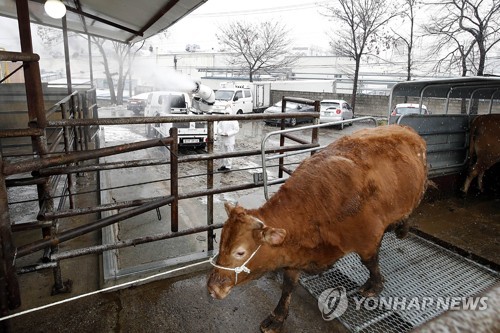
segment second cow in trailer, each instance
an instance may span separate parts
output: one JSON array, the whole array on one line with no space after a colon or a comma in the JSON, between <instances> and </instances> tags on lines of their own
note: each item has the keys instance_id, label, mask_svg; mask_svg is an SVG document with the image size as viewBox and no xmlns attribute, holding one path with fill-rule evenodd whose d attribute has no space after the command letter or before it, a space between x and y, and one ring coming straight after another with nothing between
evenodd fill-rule
<instances>
[{"instance_id":1,"label":"second cow in trailer","mask_svg":"<svg viewBox=\"0 0 500 333\"><path fill-rule=\"evenodd\" d=\"M470 125L469 160L469 167L468 174L463 186L462 190L466 195L473 179L477 177L478 189L483 193L483 177L486 171L494 165L500 162L500 114L489 114L476 116Z\"/></svg>"}]
</instances>

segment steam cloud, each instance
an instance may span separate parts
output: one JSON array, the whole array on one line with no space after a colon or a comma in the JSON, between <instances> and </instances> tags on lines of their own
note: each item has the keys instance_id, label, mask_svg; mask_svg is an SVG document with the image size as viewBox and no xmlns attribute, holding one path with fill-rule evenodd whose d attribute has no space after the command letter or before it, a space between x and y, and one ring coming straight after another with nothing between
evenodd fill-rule
<instances>
[{"instance_id":1,"label":"steam cloud","mask_svg":"<svg viewBox=\"0 0 500 333\"><path fill-rule=\"evenodd\" d=\"M151 59L137 58L133 66L133 76L142 78L141 79L142 84L155 87L155 90L161 90L185 92L192 92L196 87L196 83L194 79L184 74L180 73L168 68L162 67L157 64Z\"/></svg>"}]
</instances>

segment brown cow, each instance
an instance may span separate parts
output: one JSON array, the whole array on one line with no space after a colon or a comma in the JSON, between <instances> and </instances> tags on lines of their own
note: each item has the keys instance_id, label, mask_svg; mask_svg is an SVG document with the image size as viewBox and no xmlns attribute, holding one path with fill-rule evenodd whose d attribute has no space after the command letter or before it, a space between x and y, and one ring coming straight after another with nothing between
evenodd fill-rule
<instances>
[{"instance_id":1,"label":"brown cow","mask_svg":"<svg viewBox=\"0 0 500 333\"><path fill-rule=\"evenodd\" d=\"M500 162L500 114L478 115L472 122L470 128L469 159L469 172L462 189L465 195L466 194L473 179L477 176L478 188L482 193L484 189L482 180L485 172L496 163Z\"/></svg>"},{"instance_id":2,"label":"brown cow","mask_svg":"<svg viewBox=\"0 0 500 333\"><path fill-rule=\"evenodd\" d=\"M378 251L383 234L387 229L395 227L398 236L404 237L407 230L406 219L421 200L426 188L427 175L425 142L416 132L409 128L396 125L390 125L359 131L352 135L341 138L302 162L279 190L259 209L247 210L240 206L225 205L229 217L222 230L219 254L209 277L207 286L212 298L224 299L234 286L262 276L266 272L278 269L284 269L282 296L276 308L261 324L261 332L276 332L280 330L287 315L292 291L296 285L301 271L318 273L329 268L341 257L351 252L358 253L370 273L370 277L360 290L364 296L376 296L383 288L383 279L378 264Z\"/></svg>"}]
</instances>

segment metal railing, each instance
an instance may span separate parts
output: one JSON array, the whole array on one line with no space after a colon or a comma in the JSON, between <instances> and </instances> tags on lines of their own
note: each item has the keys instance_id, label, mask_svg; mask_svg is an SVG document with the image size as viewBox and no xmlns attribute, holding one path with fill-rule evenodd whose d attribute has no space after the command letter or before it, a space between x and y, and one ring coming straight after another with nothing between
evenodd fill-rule
<instances>
[{"instance_id":1,"label":"metal railing","mask_svg":"<svg viewBox=\"0 0 500 333\"><path fill-rule=\"evenodd\" d=\"M9 214L3 214L0 222L0 231L10 237L2 237L2 247L9 256L2 257L2 261L12 263L4 273L10 282L0 288L1 296L12 309L18 308L20 291L16 275L49 268L54 271L54 292L69 292L68 286L63 281L60 266L60 260L166 239L207 232L207 254L214 249L214 231L222 227L222 223L214 224L213 196L217 194L255 188L263 184L248 183L214 188L214 160L227 157L260 156L261 149L238 151L227 154L214 152L214 124L223 120L249 120L282 119L283 127L285 118L319 118L319 113L307 113L228 115L201 115L166 117L98 118L95 89L83 92L74 92L43 112L30 112L29 128L0 130L0 139L23 137L32 137L34 151L26 158L2 156L0 151L0 208L8 213L10 204L7 195L7 187L32 185L38 188L39 211L35 221L18 225L10 220ZM76 175L86 172L97 172L98 178L101 171L125 168L166 165L170 166L170 178L165 180L170 182L171 193L165 196L98 204L90 207L77 207L74 197L80 193L74 191ZM98 134L100 125L127 125L187 121L206 121L208 125L207 153L193 156L178 156L177 129L171 128L171 136L101 148ZM59 245L75 238L167 204L171 206L170 232L117 241L111 244L95 245L60 252ZM207 225L181 230L178 226L178 200L207 196ZM206 161L207 189L179 193L178 164ZM99 163L98 158L144 149L151 147L168 147L170 159L139 160ZM77 226L58 231L58 222L66 218L126 208L127 210ZM12 241L12 233L30 229L42 229L40 240L16 247ZM317 144L317 130L313 129L312 143L297 139L298 144L265 149L267 153L284 153L310 148ZM43 262L16 268L15 264L17 259L40 250L44 251ZM11 176L31 173L31 177L6 179ZM63 181L64 185L61 193L56 193L57 183ZM319 101L300 100L302 102L319 105ZM36 111L42 107L37 104Z\"/></svg>"},{"instance_id":2,"label":"metal railing","mask_svg":"<svg viewBox=\"0 0 500 333\"><path fill-rule=\"evenodd\" d=\"M284 182L284 180L280 175L280 178L270 182L267 175L267 162L271 160L278 159L282 160L286 157L310 152L313 153L324 148L326 146L321 146L317 144L313 147L299 151L279 154L267 157L265 153L267 140L272 136L277 135L284 137L291 137L286 134L300 130L313 129L317 129L323 127L327 127L357 122L370 120L374 122L375 126L377 126L377 120L373 117L360 117L353 119L305 126L298 128L283 129L269 133L261 140L261 147L262 155L261 153L262 171L262 178L264 194L265 199L268 200L269 198L268 186ZM293 173L289 170L281 169L289 174ZM283 160L280 166L283 164Z\"/></svg>"}]
</instances>

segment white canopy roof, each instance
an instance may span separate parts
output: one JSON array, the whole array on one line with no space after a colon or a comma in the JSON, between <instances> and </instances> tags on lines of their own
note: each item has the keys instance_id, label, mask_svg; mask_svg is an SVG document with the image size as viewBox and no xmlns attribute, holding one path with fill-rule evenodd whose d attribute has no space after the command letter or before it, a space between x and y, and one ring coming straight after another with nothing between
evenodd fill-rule
<instances>
[{"instance_id":1,"label":"white canopy roof","mask_svg":"<svg viewBox=\"0 0 500 333\"><path fill-rule=\"evenodd\" d=\"M168 28L208 0L87 0L62 0L67 9L66 17L68 30L83 33L87 30L89 34L126 43L134 43L156 34ZM62 20L49 17L45 12L43 6L46 0L29 0L30 19L33 23L62 28ZM0 0L0 15L16 19L17 15L15 0Z\"/></svg>"}]
</instances>

